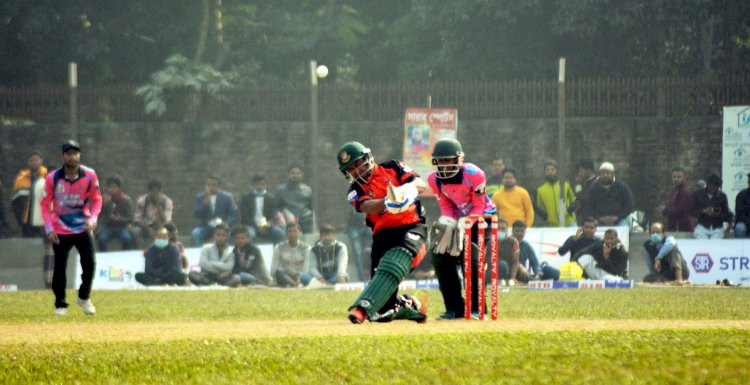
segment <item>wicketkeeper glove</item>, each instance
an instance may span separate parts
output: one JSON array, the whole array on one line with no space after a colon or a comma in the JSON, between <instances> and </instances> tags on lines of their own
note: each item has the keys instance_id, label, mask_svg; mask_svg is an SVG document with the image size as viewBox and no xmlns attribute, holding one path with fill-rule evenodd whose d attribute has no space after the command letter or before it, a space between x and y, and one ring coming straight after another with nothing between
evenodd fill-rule
<instances>
[{"instance_id":1,"label":"wicketkeeper glove","mask_svg":"<svg viewBox=\"0 0 750 385\"><path fill-rule=\"evenodd\" d=\"M453 237L453 233L455 232L457 223L455 219L447 216L441 216L433 225L433 230L434 234L433 241L431 246L434 253L437 254L447 254Z\"/></svg>"},{"instance_id":2,"label":"wicketkeeper glove","mask_svg":"<svg viewBox=\"0 0 750 385\"><path fill-rule=\"evenodd\" d=\"M418 196L418 191L412 182L404 185L396 187L389 185L387 195L385 199L385 206L388 211L395 214L405 211L415 202Z\"/></svg>"},{"instance_id":3,"label":"wicketkeeper glove","mask_svg":"<svg viewBox=\"0 0 750 385\"><path fill-rule=\"evenodd\" d=\"M461 256L464 247L465 231L463 227L464 219L462 218L457 222L448 253L452 256L457 257Z\"/></svg>"}]
</instances>

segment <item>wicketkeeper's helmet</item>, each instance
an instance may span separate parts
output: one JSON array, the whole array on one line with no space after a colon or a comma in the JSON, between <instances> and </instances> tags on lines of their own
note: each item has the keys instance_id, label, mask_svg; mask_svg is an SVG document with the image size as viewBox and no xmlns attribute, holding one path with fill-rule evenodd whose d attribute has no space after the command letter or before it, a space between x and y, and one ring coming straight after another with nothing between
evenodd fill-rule
<instances>
[{"instance_id":1,"label":"wicketkeeper's helmet","mask_svg":"<svg viewBox=\"0 0 750 385\"><path fill-rule=\"evenodd\" d=\"M464 156L460 142L455 139L441 139L434 144L432 155L432 163L435 168L437 178L446 179L455 176L460 170L463 162ZM440 162L438 161L446 159L453 159L454 161L450 163Z\"/></svg>"}]
</instances>

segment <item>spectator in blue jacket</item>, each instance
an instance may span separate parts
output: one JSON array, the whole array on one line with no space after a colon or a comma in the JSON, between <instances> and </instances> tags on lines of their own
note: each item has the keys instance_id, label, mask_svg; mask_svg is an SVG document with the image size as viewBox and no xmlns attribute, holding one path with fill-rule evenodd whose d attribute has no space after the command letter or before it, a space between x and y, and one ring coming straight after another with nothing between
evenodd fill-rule
<instances>
[{"instance_id":1,"label":"spectator in blue jacket","mask_svg":"<svg viewBox=\"0 0 750 385\"><path fill-rule=\"evenodd\" d=\"M205 183L203 191L196 194L195 205L193 213L194 217L198 220L198 226L194 228L191 234L194 246L201 246L212 237L214 229L218 224L223 223L230 227L234 225L237 220L238 209L231 193L220 189L221 185L220 179L216 176L210 176Z\"/></svg>"},{"instance_id":2,"label":"spectator in blue jacket","mask_svg":"<svg viewBox=\"0 0 750 385\"><path fill-rule=\"evenodd\" d=\"M157 285L184 285L186 281L186 276L182 271L182 259L179 249L169 241L169 231L163 227L156 231L154 243L147 250L145 254L145 272L140 272L135 274L136 281L146 286Z\"/></svg>"}]
</instances>

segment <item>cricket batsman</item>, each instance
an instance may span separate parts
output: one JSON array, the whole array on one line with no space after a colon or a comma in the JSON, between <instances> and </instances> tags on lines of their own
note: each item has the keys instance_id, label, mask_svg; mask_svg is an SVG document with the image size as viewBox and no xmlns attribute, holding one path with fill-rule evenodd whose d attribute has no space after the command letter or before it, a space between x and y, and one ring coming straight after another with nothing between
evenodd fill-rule
<instances>
[{"instance_id":1,"label":"cricket batsman","mask_svg":"<svg viewBox=\"0 0 750 385\"><path fill-rule=\"evenodd\" d=\"M426 253L427 230L418 194L426 189L426 185L413 170L401 162L393 160L376 164L369 148L357 142L352 141L342 145L337 154L339 169L351 183L347 198L357 211L365 213L368 226L373 230L373 240L371 256L373 269L371 281L349 309L348 319L355 324L362 324L365 320L383 322L400 319L413 320L421 323L426 321L427 293L422 291L418 298L408 295L397 296L398 286L420 262Z\"/></svg>"},{"instance_id":2,"label":"cricket batsman","mask_svg":"<svg viewBox=\"0 0 750 385\"><path fill-rule=\"evenodd\" d=\"M439 320L464 318L464 300L461 293L461 280L458 274L457 265L463 264L464 230L462 225L464 217L472 216L472 241L476 241L478 234L477 220L487 221L489 226L491 219L479 218L483 215L496 214L495 206L485 192L486 178L484 172L473 164L464 162L464 154L460 142L455 139L442 139L435 143L432 154L432 162L434 169L427 177L428 183L435 195L441 210L441 215L433 227L431 247L432 261L444 301L446 311L439 316ZM477 272L478 256L476 252L472 256L472 316L478 316L477 303L478 305ZM485 244L490 245L491 231L486 231L485 236ZM476 245L472 250L477 250Z\"/></svg>"}]
</instances>

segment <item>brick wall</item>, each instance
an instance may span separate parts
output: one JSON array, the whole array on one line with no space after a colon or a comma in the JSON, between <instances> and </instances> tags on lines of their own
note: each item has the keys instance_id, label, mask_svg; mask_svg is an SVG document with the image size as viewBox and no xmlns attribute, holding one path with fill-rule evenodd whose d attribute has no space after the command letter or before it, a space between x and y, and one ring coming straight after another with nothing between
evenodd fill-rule
<instances>
[{"instance_id":1,"label":"brick wall","mask_svg":"<svg viewBox=\"0 0 750 385\"><path fill-rule=\"evenodd\" d=\"M371 147L378 162L401 157L402 121L350 122L320 123L319 137L311 141L307 123L148 123L84 124L79 127L79 138L83 149L82 162L95 168L103 181L115 172L124 177L128 194L135 197L145 192L147 181L156 178L163 180L165 193L175 200L175 221L185 235L193 226L192 212L194 196L208 175L217 174L223 181L223 188L235 194L236 199L249 190L252 175L262 173L267 175L272 186L284 182L289 164L301 164L306 171L315 166L320 206L316 211L321 221L344 224L347 213L345 198L346 182L337 169L335 154L339 146L349 140L358 140ZM566 120L567 165L574 165L580 158L591 157L595 162L610 161L615 164L617 177L629 184L634 194L637 208L649 212L668 194L670 187L670 169L676 165L684 166L691 181L721 167L721 121L719 117L678 119L640 118L579 118ZM542 181L543 158L557 158L557 121L553 119L514 119L460 122L458 136L467 154L466 159L488 171L492 158L499 156L519 171L519 183L531 190ZM70 136L67 125L4 126L0 131L0 180L3 184L4 202L9 222L14 222L10 208L11 189L15 175L25 165L28 152L36 148L44 153L47 163L61 165L60 144ZM316 146L318 156L313 160L309 159L308 147ZM435 202L426 202L431 218L436 215Z\"/></svg>"}]
</instances>

